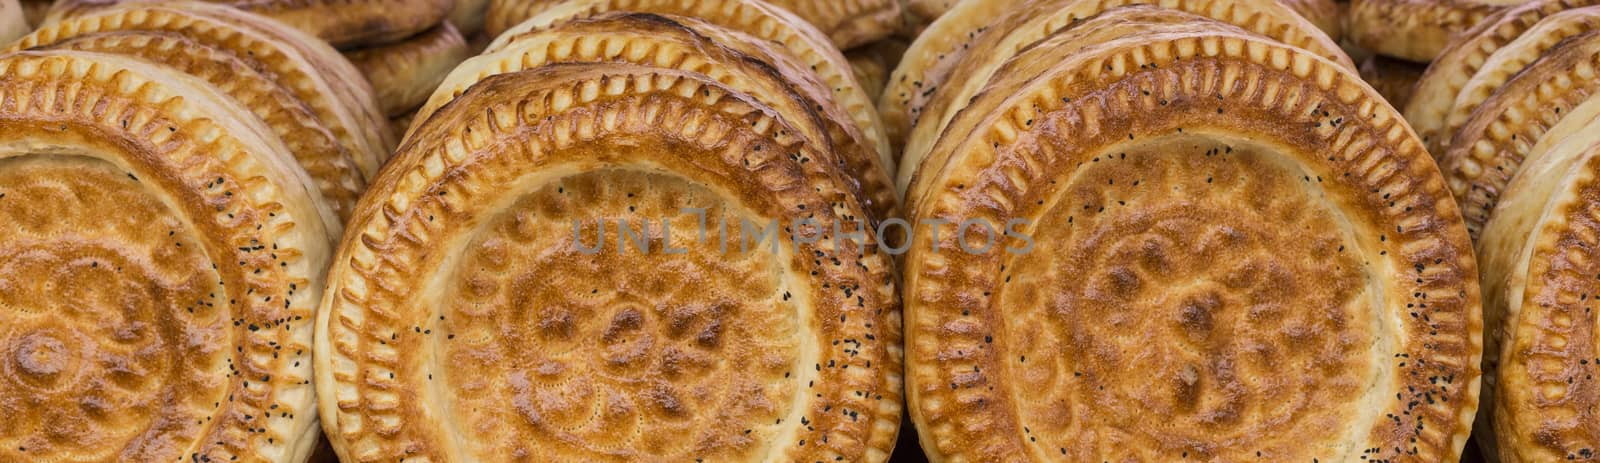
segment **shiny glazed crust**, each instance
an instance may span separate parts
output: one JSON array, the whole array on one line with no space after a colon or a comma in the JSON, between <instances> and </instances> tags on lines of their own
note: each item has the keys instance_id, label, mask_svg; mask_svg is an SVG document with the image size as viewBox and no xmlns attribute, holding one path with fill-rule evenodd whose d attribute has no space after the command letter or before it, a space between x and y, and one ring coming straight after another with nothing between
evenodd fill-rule
<instances>
[{"instance_id":1,"label":"shiny glazed crust","mask_svg":"<svg viewBox=\"0 0 1600 463\"><path fill-rule=\"evenodd\" d=\"M0 434L0 461L258 461L294 463L305 461L318 434L311 374L312 319L337 231L323 225L337 220L313 192L315 188L264 125L202 81L130 58L70 51L13 53L0 59L0 155L0 267L2 322L0 397L8 425Z\"/></svg>"},{"instance_id":2,"label":"shiny glazed crust","mask_svg":"<svg viewBox=\"0 0 1600 463\"><path fill-rule=\"evenodd\" d=\"M920 221L976 219L999 225L1021 218L1033 245L1027 252L962 253L956 233L917 233L906 258L908 406L931 461L1028 461L1455 461L1461 454L1477 402L1481 326L1477 274L1468 237L1435 165L1398 115L1348 69L1299 49L1233 32L1146 34L1112 41L1075 55L1023 87L1004 88L1003 104L973 103L991 109L972 133L947 132L940 144L959 144L949 162L930 177L929 196L911 214Z\"/></svg>"},{"instance_id":3,"label":"shiny glazed crust","mask_svg":"<svg viewBox=\"0 0 1600 463\"><path fill-rule=\"evenodd\" d=\"M1592 0L1532 0L1525 4L1505 9L1483 20L1454 39L1438 55L1418 82L1413 97L1405 106L1406 119L1430 147L1447 140L1452 134L1441 131L1447 115L1461 90L1494 52L1515 40L1547 16L1570 9L1588 6L1597 3ZM1443 153L1429 150L1437 156Z\"/></svg>"},{"instance_id":4,"label":"shiny glazed crust","mask_svg":"<svg viewBox=\"0 0 1600 463\"><path fill-rule=\"evenodd\" d=\"M564 21L588 17L611 11L626 11L692 17L729 29L781 44L790 54L809 66L834 93L835 98L889 166L889 172L893 171L893 153L873 103L854 76L846 58L815 28L788 11L764 2L741 0L724 0L687 2L680 0L568 0L550 5L540 13L500 34L486 49L491 52L503 47L511 38ZM503 13L495 10L497 3L491 3L490 19L500 17Z\"/></svg>"},{"instance_id":5,"label":"shiny glazed crust","mask_svg":"<svg viewBox=\"0 0 1600 463\"><path fill-rule=\"evenodd\" d=\"M1505 187L1517 173L1530 147L1539 141L1545 132L1600 89L1600 79L1596 79L1596 70L1600 65L1600 30L1571 37L1552 48L1510 80L1481 104L1457 133L1439 163L1461 208L1469 230L1475 238L1488 219Z\"/></svg>"},{"instance_id":6,"label":"shiny glazed crust","mask_svg":"<svg viewBox=\"0 0 1600 463\"><path fill-rule=\"evenodd\" d=\"M1451 109L1447 115L1442 133L1455 134L1481 104L1513 77L1561 41L1576 35L1595 30L1600 26L1600 5L1565 11L1548 16L1518 38L1495 52L1481 65L1478 71L1459 92ZM1448 143L1441 143L1433 152L1445 152L1449 148ZM1450 142L1450 138L1440 138L1439 142Z\"/></svg>"},{"instance_id":7,"label":"shiny glazed crust","mask_svg":"<svg viewBox=\"0 0 1600 463\"><path fill-rule=\"evenodd\" d=\"M1591 109L1586 119L1565 118L1561 123L1571 135L1551 144L1544 141L1531 152L1501 198L1478 243L1485 293L1486 350L1484 400L1478 423L1487 452L1503 463L1590 459L1596 422L1575 417L1596 397L1596 385L1589 371L1595 356L1594 318L1583 315L1592 286L1589 273L1593 251L1586 248L1595 224L1591 214L1596 206L1595 173L1600 167L1600 134Z\"/></svg>"},{"instance_id":8,"label":"shiny glazed crust","mask_svg":"<svg viewBox=\"0 0 1600 463\"><path fill-rule=\"evenodd\" d=\"M273 18L341 48L367 46L397 41L431 28L446 17L452 6L452 0L203 0L212 3L227 5ZM131 1L127 0L57 0L49 14L50 22Z\"/></svg>"},{"instance_id":9,"label":"shiny glazed crust","mask_svg":"<svg viewBox=\"0 0 1600 463\"><path fill-rule=\"evenodd\" d=\"M393 142L385 127L371 125L380 120L370 88L349 63L324 43L265 18L222 6L194 2L130 3L121 6L52 22L10 46L14 51L53 43L80 36L116 31L142 31L179 34L201 43L230 51L263 75L269 76L311 108L319 119L341 142L369 178L381 164Z\"/></svg>"},{"instance_id":10,"label":"shiny glazed crust","mask_svg":"<svg viewBox=\"0 0 1600 463\"><path fill-rule=\"evenodd\" d=\"M816 28L838 49L848 49L890 36L904 27L903 13L899 0L769 0L768 3L785 9ZM484 30L491 35L498 35L566 0L490 0L489 11ZM743 3L742 0L720 0L700 1L696 6L680 0L667 0L680 4L679 8L722 8ZM648 12L680 14L672 11L633 10ZM629 8L615 8L623 11Z\"/></svg>"},{"instance_id":11,"label":"shiny glazed crust","mask_svg":"<svg viewBox=\"0 0 1600 463\"><path fill-rule=\"evenodd\" d=\"M1373 55L1362 61L1359 68L1361 78L1369 84L1395 108L1404 107L1412 98L1418 83L1426 69L1423 65L1376 55Z\"/></svg>"},{"instance_id":12,"label":"shiny glazed crust","mask_svg":"<svg viewBox=\"0 0 1600 463\"><path fill-rule=\"evenodd\" d=\"M288 151L316 183L322 198L342 220L348 217L365 185L365 175L352 156L304 103L294 97L292 93L261 73L230 51L206 45L181 36L149 31L111 31L76 37L42 46L36 49L63 49L123 55L142 59L153 64L164 65L209 83L262 120L286 146Z\"/></svg>"},{"instance_id":13,"label":"shiny glazed crust","mask_svg":"<svg viewBox=\"0 0 1600 463\"><path fill-rule=\"evenodd\" d=\"M845 111L831 98L832 91L799 62L780 49L752 37L691 18L617 12L559 23L549 27L508 37L509 43L494 52L474 58L456 68L418 113L414 126L477 82L490 75L525 70L552 63L615 62L682 70L708 76L773 108L813 144L832 148L823 152L840 170L851 173L851 190L865 194L860 199L877 220L899 216L898 201L889 176L890 168L858 130L849 121Z\"/></svg>"},{"instance_id":14,"label":"shiny glazed crust","mask_svg":"<svg viewBox=\"0 0 1600 463\"><path fill-rule=\"evenodd\" d=\"M29 29L22 6L15 0L0 0L0 43L7 43L27 33Z\"/></svg>"},{"instance_id":15,"label":"shiny glazed crust","mask_svg":"<svg viewBox=\"0 0 1600 463\"><path fill-rule=\"evenodd\" d=\"M1355 68L1337 45L1311 23L1277 0L993 0L963 2L936 21L911 44L878 101L878 110L892 142L898 147L908 145L911 128L920 120L925 103L948 82L949 73L972 50L1009 55L1061 28L1115 7L1137 4L1154 4L1220 20L1317 53ZM1000 34L1006 37L1004 49L992 50L972 46L981 35Z\"/></svg>"},{"instance_id":16,"label":"shiny glazed crust","mask_svg":"<svg viewBox=\"0 0 1600 463\"><path fill-rule=\"evenodd\" d=\"M373 88L384 114L391 117L413 112L422 105L453 68L470 56L465 40L451 23L443 23L429 31L397 43L345 52L344 54L366 78Z\"/></svg>"},{"instance_id":17,"label":"shiny glazed crust","mask_svg":"<svg viewBox=\"0 0 1600 463\"><path fill-rule=\"evenodd\" d=\"M1468 30L1487 17L1508 6L1518 4L1522 0L1492 0L1481 2L1466 0L1352 0L1346 19L1346 34L1356 45L1386 56L1422 63L1429 63L1443 51L1454 36Z\"/></svg>"},{"instance_id":18,"label":"shiny glazed crust","mask_svg":"<svg viewBox=\"0 0 1600 463\"><path fill-rule=\"evenodd\" d=\"M677 461L747 461L767 456L792 461L884 461L892 449L900 416L899 318L889 263L877 252L862 254L852 245L834 248L831 235L812 245L720 253L712 242L694 240L693 216L681 216L680 207L705 207L708 221L811 216L820 223L864 214L833 169L811 160L815 154L773 111L702 77L679 71L608 65L560 65L488 77L434 115L413 133L370 190L334 263L329 291L318 317L316 381L334 447L346 462L409 461L590 461L607 458ZM614 213L668 218L683 253L620 251L609 246L584 256L572 225Z\"/></svg>"}]
</instances>

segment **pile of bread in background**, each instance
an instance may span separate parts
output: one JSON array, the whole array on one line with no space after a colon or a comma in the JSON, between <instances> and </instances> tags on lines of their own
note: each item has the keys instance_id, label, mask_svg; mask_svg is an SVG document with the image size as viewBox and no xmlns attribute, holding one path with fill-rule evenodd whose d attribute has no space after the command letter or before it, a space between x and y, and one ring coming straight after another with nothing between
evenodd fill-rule
<instances>
[{"instance_id":1,"label":"pile of bread in background","mask_svg":"<svg viewBox=\"0 0 1600 463\"><path fill-rule=\"evenodd\" d=\"M701 91L712 109L745 103L762 136L806 148L767 160L829 193L833 214L877 224L894 217L915 222L960 193L935 188L957 175L957 143L981 129L1006 132L1009 118L976 119L976 115L1020 111L986 85L1049 93L1024 82L1074 58L1083 43L1051 42L1063 28L1098 17L1089 45L1196 23L1208 38L1246 36L1250 48L1287 44L1289 61L1356 71L1403 115L1441 171L1472 237L1483 282L1485 389L1475 435L1481 445L1512 460L1521 447L1551 449L1550 440L1593 425L1589 411L1547 422L1538 417L1566 397L1550 385L1572 379L1550 371L1594 362L1553 338L1590 336L1569 330L1579 313L1544 314L1516 300L1542 278L1526 262L1542 259L1595 280L1586 257L1556 258L1593 251L1596 193L1589 186L1600 171L1600 8L1585 0L1470 1L1460 0L1279 0L1192 1L954 0L467 0L186 2L97 0L0 0L0 80L106 97L117 114L50 99L0 109L0 115L74 133L74 137L137 140L135 152L173 156L160 162L129 154L122 164L137 166L174 196L214 210L216 223L189 224L197 235L236 242L240 256L211 256L213 262L253 266L267 245L272 264L224 280L267 289L269 299L232 322L249 330L237 352L260 348L251 365L226 364L241 401L219 417L218 445L201 447L211 462L236 457L289 461L312 453L309 441L284 448L292 438L315 433L314 395L340 454L362 461L415 456L406 447L371 444L382 422L329 418L374 412L330 397L361 383L380 394L396 387L342 368L393 353L311 336L322 295L369 291L326 272L357 259L390 224L410 224L400 238L428 235L427 226L403 221L417 207L405 193L454 163L467 163L494 136L471 129L526 130L528 121L495 125L496 110L539 111L679 87ZM879 421L900 419L899 356L886 353L872 370L874 394L856 393ZM860 430L860 460L917 452L908 424L899 432ZM898 294L892 280L881 291L868 337L900 349ZM859 277L888 275L887 260L862 254ZM311 345L351 349L343 360L312 359ZM906 388L948 389L908 369ZM1552 286L1549 301L1600 297ZM915 249L899 271L928 265ZM257 441L237 437L253 433L279 437ZM315 458L334 458L325 443ZM143 456L173 457L156 447Z\"/></svg>"}]
</instances>

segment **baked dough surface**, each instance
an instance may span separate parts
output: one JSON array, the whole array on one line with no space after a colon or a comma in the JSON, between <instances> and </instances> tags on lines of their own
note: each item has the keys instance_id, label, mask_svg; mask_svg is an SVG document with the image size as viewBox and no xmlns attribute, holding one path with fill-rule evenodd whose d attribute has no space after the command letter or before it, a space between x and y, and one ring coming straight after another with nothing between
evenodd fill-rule
<instances>
[{"instance_id":1,"label":"baked dough surface","mask_svg":"<svg viewBox=\"0 0 1600 463\"><path fill-rule=\"evenodd\" d=\"M1470 233L1476 238L1491 214L1510 180L1518 173L1531 147L1543 137L1546 131L1572 113L1573 109L1595 96L1600 84L1593 76L1600 64L1600 31L1591 31L1569 37L1554 46L1514 76L1482 103L1462 125L1438 163L1461 207Z\"/></svg>"},{"instance_id":2,"label":"baked dough surface","mask_svg":"<svg viewBox=\"0 0 1600 463\"><path fill-rule=\"evenodd\" d=\"M1521 4L1528 0L1353 0L1346 16L1347 36L1355 45L1385 56L1421 63L1432 62L1448 45L1452 37L1471 29L1486 18L1506 8Z\"/></svg>"},{"instance_id":3,"label":"baked dough surface","mask_svg":"<svg viewBox=\"0 0 1600 463\"><path fill-rule=\"evenodd\" d=\"M0 460L110 462L179 460L302 462L318 434L311 376L312 319L335 238L337 219L318 198L311 181L260 121L200 80L129 58L72 51L13 53L0 61L0 140L0 334L0 402L7 424L0 432Z\"/></svg>"},{"instance_id":4,"label":"baked dough surface","mask_svg":"<svg viewBox=\"0 0 1600 463\"><path fill-rule=\"evenodd\" d=\"M301 167L316 181L321 196L342 220L348 216L365 186L366 175L376 173L376 165L364 172L353 156L307 106L288 90L259 71L249 62L229 50L209 45L186 37L151 31L110 31L70 38L38 47L35 49L65 49L116 54L142 59L153 64L162 65L206 81L242 105L271 128L275 137L282 141Z\"/></svg>"},{"instance_id":5,"label":"baked dough surface","mask_svg":"<svg viewBox=\"0 0 1600 463\"><path fill-rule=\"evenodd\" d=\"M1413 98L1404 105L1406 119L1430 147L1430 152L1437 156L1443 154L1435 149L1439 144L1448 142L1451 133L1443 131L1444 122L1462 88L1474 77L1491 55L1517 39L1547 16L1575 8L1582 8L1597 3L1590 0L1533 0L1521 5L1503 10L1483 20L1473 27L1463 32L1438 54L1416 86Z\"/></svg>"},{"instance_id":6,"label":"baked dough surface","mask_svg":"<svg viewBox=\"0 0 1600 463\"><path fill-rule=\"evenodd\" d=\"M1486 360L1485 404L1479 418L1481 435L1494 437L1487 447L1501 462L1514 463L1586 458L1596 446L1597 423L1582 416L1600 395L1593 376L1596 352L1595 322L1587 307L1594 291L1593 234L1599 224L1593 219L1600 197L1595 178L1600 169L1600 128L1591 117L1573 125L1569 136L1535 149L1506 189L1478 244L1485 292Z\"/></svg>"},{"instance_id":7,"label":"baked dough surface","mask_svg":"<svg viewBox=\"0 0 1600 463\"><path fill-rule=\"evenodd\" d=\"M919 220L1008 222L1022 218L1035 246L1028 252L958 253L958 235L917 233L905 262L908 407L932 461L1314 461L1456 461L1467 438L1477 402L1482 329L1476 269L1468 237L1439 171L1397 113L1343 65L1257 36L1220 29L1193 31L1179 28L1101 42L1052 65L1036 78L992 87L966 109L979 123L952 123L912 185L911 215Z\"/></svg>"},{"instance_id":8,"label":"baked dough surface","mask_svg":"<svg viewBox=\"0 0 1600 463\"><path fill-rule=\"evenodd\" d=\"M769 0L770 5L782 8L801 19L829 39L836 49L848 49L891 36L904 27L904 11L899 0ZM502 34L522 22L566 1L562 0L490 0L484 30L492 36ZM716 0L696 2L669 1L682 7L724 9L747 2L743 0ZM647 1L632 3L637 6L653 4L664 5L670 2ZM628 2L620 2L616 10L641 11L620 5Z\"/></svg>"},{"instance_id":9,"label":"baked dough surface","mask_svg":"<svg viewBox=\"0 0 1600 463\"><path fill-rule=\"evenodd\" d=\"M696 18L718 26L777 43L811 69L834 92L834 96L861 132L874 146L892 173L893 159L891 148L873 101L854 76L848 61L838 49L830 44L827 37L792 13L769 3L744 0L725 0L685 2L677 0L564 0L544 5L537 14L505 30L487 47L486 52L498 50L515 37L565 21L584 18L615 11L649 13Z\"/></svg>"},{"instance_id":10,"label":"baked dough surface","mask_svg":"<svg viewBox=\"0 0 1600 463\"><path fill-rule=\"evenodd\" d=\"M466 41L453 25L447 22L400 42L344 52L344 56L350 60L372 86L383 113L391 118L413 112L420 107L450 71L471 55Z\"/></svg>"},{"instance_id":11,"label":"baked dough surface","mask_svg":"<svg viewBox=\"0 0 1600 463\"><path fill-rule=\"evenodd\" d=\"M643 13L615 12L554 23L548 27L501 38L507 43L488 54L475 57L456 68L418 113L417 124L484 77L562 62L619 62L678 69L709 76L776 109L813 143L832 148L825 152L837 167L850 174L851 189L864 195L860 198L877 219L899 216L897 196L890 182L888 161L850 121L846 111L833 96L834 92L805 66L782 49L754 37L691 18ZM531 21L542 22L542 16Z\"/></svg>"},{"instance_id":12,"label":"baked dough surface","mask_svg":"<svg viewBox=\"0 0 1600 463\"><path fill-rule=\"evenodd\" d=\"M341 48L371 46L399 41L433 27L446 18L453 6L453 0L198 0L210 3L229 6L270 17ZM164 3L158 0L55 0L45 22L52 22L115 5L133 3Z\"/></svg>"},{"instance_id":13,"label":"baked dough surface","mask_svg":"<svg viewBox=\"0 0 1600 463\"><path fill-rule=\"evenodd\" d=\"M317 117L353 156L365 176L374 174L395 144L394 135L389 131L373 97L371 88L351 64L325 43L304 33L267 18L224 6L192 1L132 2L58 19L10 46L13 51L41 46L82 36L118 32L143 32L178 35L229 51L257 71L269 77L311 108Z\"/></svg>"},{"instance_id":14,"label":"baked dough surface","mask_svg":"<svg viewBox=\"0 0 1600 463\"><path fill-rule=\"evenodd\" d=\"M744 248L719 236L716 225L810 217L822 224L866 214L839 175L776 111L695 73L618 64L566 64L486 77L418 126L367 195L333 265L331 293L318 316L317 383L334 446L346 461L479 461L708 460L886 461L895 439L901 411L898 303L888 259L827 237L813 245ZM649 218L651 253L614 247ZM709 239L697 239L698 216L681 212L684 207L704 208ZM584 254L600 235L606 248ZM621 218L634 224L619 232ZM685 252L664 253L666 244Z\"/></svg>"},{"instance_id":15,"label":"baked dough surface","mask_svg":"<svg viewBox=\"0 0 1600 463\"><path fill-rule=\"evenodd\" d=\"M878 110L892 142L898 147L907 146L916 141L911 134L912 127L921 122L928 102L945 87L963 83L951 80L951 71L971 56L984 59L997 55L1003 58L1014 55L1023 47L1077 22L1118 7L1143 4L1179 10L1219 20L1317 53L1355 69L1354 65L1333 40L1293 10L1276 0L1043 0L963 1L933 24L911 44L878 101Z\"/></svg>"}]
</instances>

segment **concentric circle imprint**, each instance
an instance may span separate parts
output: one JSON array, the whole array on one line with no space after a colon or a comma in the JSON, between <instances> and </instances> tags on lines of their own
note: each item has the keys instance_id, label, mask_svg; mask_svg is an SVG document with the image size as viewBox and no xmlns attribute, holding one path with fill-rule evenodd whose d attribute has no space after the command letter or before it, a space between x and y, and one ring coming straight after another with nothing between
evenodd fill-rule
<instances>
[{"instance_id":1,"label":"concentric circle imprint","mask_svg":"<svg viewBox=\"0 0 1600 463\"><path fill-rule=\"evenodd\" d=\"M0 222L18 225L15 233L0 241L0 307L7 321L0 329L0 406L10 424L0 428L0 458L15 461L89 461L174 459L179 448L142 445L152 439L181 441L204 425L213 403L225 395L227 333L224 318L213 307L217 278L201 248L170 209L157 198L144 193L139 182L109 164L85 158L47 163L35 157L0 159ZM86 212L69 217L52 214L59 208ZM50 209L30 206L51 203Z\"/></svg>"},{"instance_id":2,"label":"concentric circle imprint","mask_svg":"<svg viewBox=\"0 0 1600 463\"><path fill-rule=\"evenodd\" d=\"M628 208L665 212L682 207L706 208L710 224L741 218L703 189L676 178L616 171L568 177L522 198L478 235L460 265L441 329L456 336L445 340L439 367L447 371L460 422L490 427L495 423L514 423L535 441L485 439L506 444L485 454L527 453L543 460L590 460L618 457L676 460L702 458L747 460L763 453L794 398L800 346L797 312L774 280L737 277L781 271L767 248L719 253L716 230L698 244L697 214L668 216L671 237L664 240L659 219L630 214ZM620 219L633 231L649 230L650 268L638 268L639 249L616 247L624 242ZM592 255L583 252L572 240L595 240L598 221L607 221L604 248ZM573 235L572 221L588 224L578 238ZM664 246L683 249L672 254Z\"/></svg>"},{"instance_id":3,"label":"concentric circle imprint","mask_svg":"<svg viewBox=\"0 0 1600 463\"><path fill-rule=\"evenodd\" d=\"M1303 437L1361 419L1355 405L1372 381L1376 323L1363 300L1365 267L1331 210L1294 190L1294 183L1309 181L1244 148L1193 138L1177 138L1104 156L1084 168L1039 224L1035 238L1052 250L1018 256L1007 266L1011 282L998 290L1001 305L1016 307L1040 302L1043 310L1018 312L1005 319L1005 365L1019 381L1009 386L1016 401L1051 404L1023 409L1022 419L1035 452L1088 460L1126 447L1172 450L1147 456L1189 453L1223 459L1295 455L1295 449L1324 446Z\"/></svg>"}]
</instances>

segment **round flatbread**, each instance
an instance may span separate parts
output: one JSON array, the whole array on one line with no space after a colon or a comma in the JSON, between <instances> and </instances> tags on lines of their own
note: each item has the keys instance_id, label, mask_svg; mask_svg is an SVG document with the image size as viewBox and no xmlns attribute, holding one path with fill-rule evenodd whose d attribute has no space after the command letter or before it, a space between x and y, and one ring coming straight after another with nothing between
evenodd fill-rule
<instances>
[{"instance_id":1,"label":"round flatbread","mask_svg":"<svg viewBox=\"0 0 1600 463\"><path fill-rule=\"evenodd\" d=\"M372 85L384 114L391 117L413 112L423 104L453 68L469 57L470 52L466 41L450 23L443 23L429 31L401 42L377 47L344 52L347 57Z\"/></svg>"},{"instance_id":2,"label":"round flatbread","mask_svg":"<svg viewBox=\"0 0 1600 463\"><path fill-rule=\"evenodd\" d=\"M867 93L855 78L846 58L817 30L789 12L763 1L741 0L726 0L687 2L675 0L567 0L550 6L538 15L501 34L486 49L490 53L523 33L568 20L589 17L612 11L641 12L697 18L715 25L779 44L813 71L833 91L834 96L861 132L873 145L889 169L893 173L893 155L881 121Z\"/></svg>"},{"instance_id":3,"label":"round flatbread","mask_svg":"<svg viewBox=\"0 0 1600 463\"><path fill-rule=\"evenodd\" d=\"M341 219L347 218L365 185L366 173L340 141L319 119L311 108L278 83L231 50L199 41L216 36L191 38L171 33L133 30L129 31L110 31L78 36L34 47L34 49L62 49L115 54L138 58L154 64L166 66L207 82L264 122L285 145L292 156L317 184L321 196ZM224 34L248 33L241 31L225 31Z\"/></svg>"},{"instance_id":4,"label":"round flatbread","mask_svg":"<svg viewBox=\"0 0 1600 463\"><path fill-rule=\"evenodd\" d=\"M1461 34L1446 47L1430 65L1416 86L1413 98L1404 106L1406 119L1431 148L1446 141L1454 134L1443 131L1445 120L1462 88L1478 73L1485 61L1498 50L1515 40L1546 17L1569 9L1585 7L1597 2L1590 0L1533 0L1524 4L1503 10L1485 19ZM1436 156L1443 153L1430 149Z\"/></svg>"},{"instance_id":5,"label":"round flatbread","mask_svg":"<svg viewBox=\"0 0 1600 463\"><path fill-rule=\"evenodd\" d=\"M831 96L832 91L802 64L780 48L751 36L691 18L620 12L556 23L548 27L518 34L494 52L466 61L452 73L417 114L417 121L423 120L485 77L561 62L615 62L676 69L706 75L777 110L809 143L830 148L823 151L833 165L851 174L851 190L864 194L860 198L876 220L899 216L897 196L891 182L887 161L849 120L847 113Z\"/></svg>"},{"instance_id":6,"label":"round flatbread","mask_svg":"<svg viewBox=\"0 0 1600 463\"><path fill-rule=\"evenodd\" d=\"M921 120L925 106L941 88L950 83L949 72L970 55L969 50L983 50L978 55L1012 56L1025 47L1062 28L1115 7L1137 4L1154 4L1224 21L1344 63L1350 61L1335 43L1304 18L1276 0L1211 0L1171 3L1140 0L995 0L962 2L932 25L911 44L878 101L878 109L888 134L896 147L909 146L912 126Z\"/></svg>"},{"instance_id":7,"label":"round flatbread","mask_svg":"<svg viewBox=\"0 0 1600 463\"><path fill-rule=\"evenodd\" d=\"M1094 16L1073 22L1042 40L1031 41L1026 45L1007 44L1008 40L1003 34L984 34L974 44L985 49L1007 50L1017 46L1015 53L994 52L969 55L947 73L950 84L935 93L922 110L924 115L913 128L902 156L896 184L909 200L920 199L921 193L913 195L906 191L919 169L923 167L930 151L946 130L971 131L970 127L959 126L952 129L952 121L982 94L988 92L1002 92L1044 72L1053 64L1068 58L1080 50L1117 38L1180 27L1192 29L1224 29L1236 31L1240 29L1179 10L1146 5L1130 5L1111 9Z\"/></svg>"},{"instance_id":8,"label":"round flatbread","mask_svg":"<svg viewBox=\"0 0 1600 463\"><path fill-rule=\"evenodd\" d=\"M1481 104L1534 61L1565 39L1584 33L1600 29L1600 6L1592 6L1565 11L1548 16L1516 39L1489 56L1480 67L1477 73L1462 87L1445 119L1441 133L1456 134ZM1452 137L1440 137L1434 152L1446 152Z\"/></svg>"},{"instance_id":9,"label":"round flatbread","mask_svg":"<svg viewBox=\"0 0 1600 463\"><path fill-rule=\"evenodd\" d=\"M371 188L349 234L332 267L330 293L318 317L316 381L331 440L344 461L593 461L605 459L672 461L764 461L770 454L801 461L886 461L900 420L899 318L888 259L831 232L814 243L738 241L740 223L779 231L801 217L818 224L843 224L865 215L835 169L807 159L821 159L773 110L695 73L612 64L567 64L487 77L419 126ZM727 223L731 234L719 235L717 223Z\"/></svg>"},{"instance_id":10,"label":"round flatbread","mask_svg":"<svg viewBox=\"0 0 1600 463\"><path fill-rule=\"evenodd\" d=\"M1482 439L1497 462L1514 463L1591 459L1598 423L1583 416L1600 392L1591 370L1597 368L1595 324L1588 305L1595 291L1593 238L1596 233L1595 211L1600 205L1600 189L1595 186L1600 167L1600 125L1589 119L1570 136L1531 153L1502 195L1481 236L1478 247L1483 273L1486 337L1484 402L1479 419Z\"/></svg>"},{"instance_id":11,"label":"round flatbread","mask_svg":"<svg viewBox=\"0 0 1600 463\"><path fill-rule=\"evenodd\" d=\"M211 46L228 50L259 73L275 80L279 86L293 92L340 141L368 177L374 174L394 145L393 136L379 121L383 121L369 85L350 64L325 43L267 18L224 6L197 2L172 1L160 3L134 2L50 23L11 46L12 50L25 49L58 42L81 36L122 31L139 31L180 35Z\"/></svg>"},{"instance_id":12,"label":"round flatbread","mask_svg":"<svg viewBox=\"0 0 1600 463\"><path fill-rule=\"evenodd\" d=\"M7 425L0 429L0 460L98 462L155 461L252 461L300 463L309 455L319 433L312 383L312 322L328 267L337 219L317 196L312 182L259 120L201 80L132 58L74 51L16 52L0 58L0 162L0 353L0 403Z\"/></svg>"},{"instance_id":13,"label":"round flatbread","mask_svg":"<svg viewBox=\"0 0 1600 463\"><path fill-rule=\"evenodd\" d=\"M312 35L340 48L370 46L398 41L431 28L446 18L452 7L452 0L203 0L212 3L227 5L270 17ZM48 14L46 22L53 22L118 4L157 0L57 0Z\"/></svg>"},{"instance_id":14,"label":"round flatbread","mask_svg":"<svg viewBox=\"0 0 1600 463\"><path fill-rule=\"evenodd\" d=\"M1015 86L996 87L964 110L982 119L969 130L947 129L922 173L927 198L911 206L916 223L980 224L916 232L905 259L908 408L931 461L1457 461L1468 436L1477 400L1482 329L1476 269L1469 238L1436 166L1396 112L1344 65L1256 35L1179 24L1092 45ZM982 253L983 227L1009 232Z\"/></svg>"},{"instance_id":15,"label":"round flatbread","mask_svg":"<svg viewBox=\"0 0 1600 463\"><path fill-rule=\"evenodd\" d=\"M767 3L786 9L819 30L839 49L848 49L891 36L905 26L900 0L768 0ZM540 14L565 0L490 0L484 29L491 35L500 35L526 20ZM681 2L669 0L680 8L692 7L709 9L735 7L744 1L717 0L694 2ZM674 12L649 9L636 10L623 5L642 6L666 3L652 0L617 2L616 10L668 13Z\"/></svg>"},{"instance_id":16,"label":"round flatbread","mask_svg":"<svg viewBox=\"0 0 1600 463\"><path fill-rule=\"evenodd\" d=\"M1545 132L1600 89L1600 80L1593 77L1600 64L1600 31L1591 31L1563 40L1521 71L1481 104L1461 127L1438 162L1462 210L1469 230L1475 238L1487 221L1505 187L1517 173L1530 148L1541 139Z\"/></svg>"},{"instance_id":17,"label":"round flatbread","mask_svg":"<svg viewBox=\"0 0 1600 463\"><path fill-rule=\"evenodd\" d=\"M1350 8L1346 15L1346 34L1356 45L1386 56L1421 63L1429 63L1446 48L1452 37L1470 29L1486 18L1507 7L1523 3L1527 0L1352 0Z\"/></svg>"}]
</instances>

